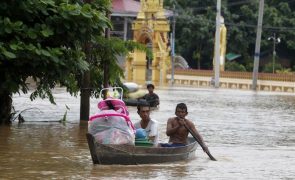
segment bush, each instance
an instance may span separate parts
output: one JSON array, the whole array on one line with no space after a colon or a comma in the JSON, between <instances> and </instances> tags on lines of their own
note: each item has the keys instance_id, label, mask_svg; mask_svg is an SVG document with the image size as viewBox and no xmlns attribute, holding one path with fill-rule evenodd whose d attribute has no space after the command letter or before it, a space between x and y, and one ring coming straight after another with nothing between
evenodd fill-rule
<instances>
[{"instance_id":1,"label":"bush","mask_svg":"<svg viewBox=\"0 0 295 180\"><path fill-rule=\"evenodd\" d=\"M263 67L263 68L262 72L269 73L273 73L273 63L271 62L267 64ZM276 62L275 67L275 71L281 71L283 68L281 64L277 64Z\"/></svg>"},{"instance_id":2,"label":"bush","mask_svg":"<svg viewBox=\"0 0 295 180\"><path fill-rule=\"evenodd\" d=\"M236 62L227 62L225 65L225 70L228 71L233 71L246 72L246 69L243 65Z\"/></svg>"}]
</instances>

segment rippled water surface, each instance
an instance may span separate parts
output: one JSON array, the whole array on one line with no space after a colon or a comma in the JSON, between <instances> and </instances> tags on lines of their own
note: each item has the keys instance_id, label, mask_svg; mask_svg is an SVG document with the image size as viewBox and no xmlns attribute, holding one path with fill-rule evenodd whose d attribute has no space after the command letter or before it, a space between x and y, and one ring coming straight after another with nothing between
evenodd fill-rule
<instances>
[{"instance_id":1,"label":"rippled water surface","mask_svg":"<svg viewBox=\"0 0 295 180\"><path fill-rule=\"evenodd\" d=\"M86 140L87 123L79 123L79 109L80 99L69 96L63 89L55 89L54 94L58 105L52 105L46 100L38 100L31 102L28 95L14 95L14 105L17 110L32 108L22 113L26 122L18 125L17 120L9 127L0 127L0 179L181 179L295 179L295 94L284 94L260 92L207 89L175 88L155 89L160 96L161 102L159 109L152 111L151 117L158 120L160 124L160 140L167 141L165 133L167 118L174 115L176 103L185 102L188 106L189 118L193 120L206 142L212 154L218 161L211 161L205 153L199 148L196 153L196 158L190 161L186 161L164 164L122 166L124 165L93 165ZM129 107L130 115L133 121L139 120L135 107ZM96 111L97 100L91 99L91 115ZM67 110L67 123L52 122L61 119ZM70 107L68 111L66 106Z\"/></svg>"}]
</instances>

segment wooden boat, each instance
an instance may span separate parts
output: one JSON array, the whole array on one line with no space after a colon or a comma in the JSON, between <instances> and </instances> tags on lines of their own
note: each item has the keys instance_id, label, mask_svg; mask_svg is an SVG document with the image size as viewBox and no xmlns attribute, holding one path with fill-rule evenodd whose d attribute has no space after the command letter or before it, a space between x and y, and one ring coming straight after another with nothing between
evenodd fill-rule
<instances>
[{"instance_id":1,"label":"wooden boat","mask_svg":"<svg viewBox=\"0 0 295 180\"><path fill-rule=\"evenodd\" d=\"M147 103L148 102L143 99L138 99L140 100L136 99L130 99L126 98L128 99L123 99L123 101L126 105L127 106L135 106L142 105ZM159 106L154 107L154 106L149 107L152 109L150 110L155 110L159 108Z\"/></svg>"},{"instance_id":2,"label":"wooden boat","mask_svg":"<svg viewBox=\"0 0 295 180\"><path fill-rule=\"evenodd\" d=\"M148 103L146 100L142 99L135 99L125 98L127 99L123 99L123 103L124 102L126 106L135 106L142 105Z\"/></svg>"},{"instance_id":3,"label":"wooden boat","mask_svg":"<svg viewBox=\"0 0 295 180\"><path fill-rule=\"evenodd\" d=\"M127 108L122 100L123 92L122 88L119 87L103 88L100 93L100 99L102 99L98 104L99 111L90 117L88 124L88 132L86 136L88 143L93 163L98 164L139 164L160 163L177 161L190 159L190 158L194 157L197 146L197 142L192 138L188 138L188 145L180 147L157 147L145 146L151 143L146 144L142 142L141 143L135 142L136 146L132 145L135 137L135 128L130 120ZM107 98L102 100L103 94L106 94Z\"/></svg>"},{"instance_id":4,"label":"wooden boat","mask_svg":"<svg viewBox=\"0 0 295 180\"><path fill-rule=\"evenodd\" d=\"M197 142L191 137L188 138L188 145L180 147L149 147L129 145L119 145L103 144L96 142L94 138L91 134L87 133L86 135L93 163L96 164L118 164L131 165L142 164L161 163L178 161L191 159L195 156L195 152L197 148Z\"/></svg>"},{"instance_id":5,"label":"wooden boat","mask_svg":"<svg viewBox=\"0 0 295 180\"><path fill-rule=\"evenodd\" d=\"M134 99L126 98L127 99L123 99L123 100L127 107L128 106L136 106L141 104L138 99Z\"/></svg>"}]
</instances>

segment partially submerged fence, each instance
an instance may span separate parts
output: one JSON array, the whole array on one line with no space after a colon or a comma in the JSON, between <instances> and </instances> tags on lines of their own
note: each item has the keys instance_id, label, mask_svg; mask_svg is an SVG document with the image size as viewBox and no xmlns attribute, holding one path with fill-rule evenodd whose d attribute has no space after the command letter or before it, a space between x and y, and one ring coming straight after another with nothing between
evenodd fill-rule
<instances>
[{"instance_id":1,"label":"partially submerged fence","mask_svg":"<svg viewBox=\"0 0 295 180\"><path fill-rule=\"evenodd\" d=\"M295 74L289 74L285 73L277 74L279 73L274 74L270 73L259 73L258 76L257 86L257 90L270 91L291 92L295 92ZM214 72L211 70L204 70L182 69L176 69L174 76L174 84L177 85L189 86L202 87L210 87L214 82ZM220 73L220 88L243 89L252 89L252 72L233 72L225 71ZM171 71L167 76L168 83L171 83Z\"/></svg>"}]
</instances>

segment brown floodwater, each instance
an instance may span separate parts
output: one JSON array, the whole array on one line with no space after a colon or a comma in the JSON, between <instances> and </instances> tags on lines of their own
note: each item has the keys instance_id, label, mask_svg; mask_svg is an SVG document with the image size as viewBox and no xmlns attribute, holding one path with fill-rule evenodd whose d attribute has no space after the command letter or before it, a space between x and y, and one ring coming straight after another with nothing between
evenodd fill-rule
<instances>
[{"instance_id":1,"label":"brown floodwater","mask_svg":"<svg viewBox=\"0 0 295 180\"><path fill-rule=\"evenodd\" d=\"M28 109L22 113L26 123L18 124L16 119L11 126L0 126L0 179L295 179L295 94L245 91L234 90L179 88L171 88L155 89L161 100L160 108L152 111L151 117L159 121L160 141L167 142L165 132L167 119L174 115L176 103L185 102L188 106L188 118L193 120L206 142L212 154L218 161L211 161L205 153L199 148L196 153L196 158L189 161L183 161L163 164L141 165L93 165L89 151L85 135L87 131L87 122L79 123L79 107L80 99L68 95L62 87L54 90L57 105L52 105L46 100L38 99L32 102L29 99L29 95L14 95L14 105L17 111ZM133 122L139 120L135 107L129 107L130 116ZM91 114L96 112L97 99L91 99ZM67 110L67 121L63 123L55 122L63 118Z\"/></svg>"}]
</instances>

